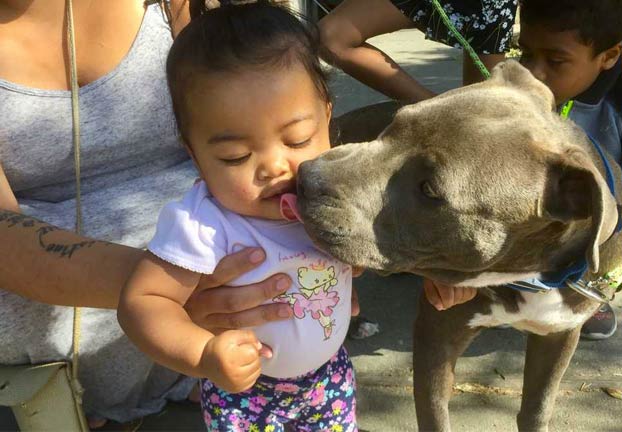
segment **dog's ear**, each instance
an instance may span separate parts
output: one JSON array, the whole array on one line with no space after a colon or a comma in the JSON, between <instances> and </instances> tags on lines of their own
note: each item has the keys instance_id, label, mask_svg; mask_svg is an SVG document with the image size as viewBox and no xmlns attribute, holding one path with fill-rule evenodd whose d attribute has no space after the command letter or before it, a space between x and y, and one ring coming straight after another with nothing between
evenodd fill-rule
<instances>
[{"instance_id":1,"label":"dog's ear","mask_svg":"<svg viewBox=\"0 0 622 432\"><path fill-rule=\"evenodd\" d=\"M592 161L585 155L577 155L577 152L573 152L572 158L562 156L552 160L549 166L542 206L543 213L553 219L564 222L587 219L591 217L591 226L588 246L586 250L586 258L591 271L597 273L599 266L599 245L606 241L613 231L617 222L617 204L601 174L597 170Z\"/></svg>"},{"instance_id":2,"label":"dog's ear","mask_svg":"<svg viewBox=\"0 0 622 432\"><path fill-rule=\"evenodd\" d=\"M545 109L552 110L556 108L554 96L548 87L533 76L530 71L514 60L506 60L493 68L491 77L488 82L495 84L508 85L517 88L526 92L539 104L544 104Z\"/></svg>"}]
</instances>

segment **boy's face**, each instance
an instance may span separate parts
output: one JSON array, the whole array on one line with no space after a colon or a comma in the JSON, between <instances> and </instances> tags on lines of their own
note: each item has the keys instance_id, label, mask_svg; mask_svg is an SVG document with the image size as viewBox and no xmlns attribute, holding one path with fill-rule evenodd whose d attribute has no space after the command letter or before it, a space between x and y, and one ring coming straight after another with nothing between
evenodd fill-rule
<instances>
[{"instance_id":1,"label":"boy's face","mask_svg":"<svg viewBox=\"0 0 622 432\"><path fill-rule=\"evenodd\" d=\"M282 219L280 211L280 198L283 193L295 192L297 171L300 163L315 158L330 149L329 133L330 105L321 98L307 71L300 65L225 73L212 73L195 78L185 97L187 106L187 136L190 146L190 152L210 192L224 207L241 215L272 219Z\"/></svg>"},{"instance_id":2,"label":"boy's face","mask_svg":"<svg viewBox=\"0 0 622 432\"><path fill-rule=\"evenodd\" d=\"M522 50L521 63L532 72L534 76L548 86L553 93L557 104L561 104L577 96L589 88L603 70L609 69L615 65L620 53L620 49L618 45L595 55L593 47L582 42L576 31L556 31L548 30L545 25L522 22L519 43Z\"/></svg>"}]
</instances>

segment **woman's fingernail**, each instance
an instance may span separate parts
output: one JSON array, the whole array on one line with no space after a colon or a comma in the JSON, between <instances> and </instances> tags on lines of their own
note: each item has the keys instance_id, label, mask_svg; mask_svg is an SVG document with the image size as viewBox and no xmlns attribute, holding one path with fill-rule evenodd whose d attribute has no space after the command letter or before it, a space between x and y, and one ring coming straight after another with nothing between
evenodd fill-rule
<instances>
[{"instance_id":1,"label":"woman's fingernail","mask_svg":"<svg viewBox=\"0 0 622 432\"><path fill-rule=\"evenodd\" d=\"M251 263L255 264L259 263L263 261L265 256L263 251L259 249L257 249L252 252L249 257Z\"/></svg>"},{"instance_id":2,"label":"woman's fingernail","mask_svg":"<svg viewBox=\"0 0 622 432\"><path fill-rule=\"evenodd\" d=\"M283 277L282 277L278 279L276 283L276 288L278 292L282 292L289 288L289 282L287 278Z\"/></svg>"},{"instance_id":3,"label":"woman's fingernail","mask_svg":"<svg viewBox=\"0 0 622 432\"><path fill-rule=\"evenodd\" d=\"M286 318L290 317L291 311L292 310L288 307L280 307L278 311L278 316L282 318Z\"/></svg>"}]
</instances>

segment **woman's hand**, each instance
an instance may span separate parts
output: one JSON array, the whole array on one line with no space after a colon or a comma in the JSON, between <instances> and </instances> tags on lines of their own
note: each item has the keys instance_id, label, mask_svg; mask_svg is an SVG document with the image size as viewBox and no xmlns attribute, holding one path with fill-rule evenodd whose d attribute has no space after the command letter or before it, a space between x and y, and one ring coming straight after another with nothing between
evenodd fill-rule
<instances>
[{"instance_id":1,"label":"woman's hand","mask_svg":"<svg viewBox=\"0 0 622 432\"><path fill-rule=\"evenodd\" d=\"M291 280L287 274L276 274L261 282L241 287L234 287L226 286L229 282L259 266L265 259L265 254L263 250L258 248L249 248L227 256L220 261L212 274L202 276L198 286L185 305L186 311L195 323L215 334L221 333L225 330L256 326L267 322L291 318L293 314L289 305L277 303L269 304L262 304L287 291L291 284Z\"/></svg>"},{"instance_id":2,"label":"woman's hand","mask_svg":"<svg viewBox=\"0 0 622 432\"><path fill-rule=\"evenodd\" d=\"M265 252L259 248L248 248L239 252L227 256L220 261L212 274L202 276L196 289L187 301L184 307L191 318L196 324L215 334L221 333L225 330L256 326L267 322L288 319L294 315L289 305L281 303L263 304L267 301L286 292L291 287L291 280L287 274L276 274L261 282L241 287L234 287L226 286L229 282L259 266L265 259ZM356 316L359 312L358 295L353 288L352 299L352 315ZM355 278L363 272L359 269L354 269Z\"/></svg>"},{"instance_id":3,"label":"woman's hand","mask_svg":"<svg viewBox=\"0 0 622 432\"><path fill-rule=\"evenodd\" d=\"M476 288L464 287L457 287L446 285L424 278L423 287L427 299L437 310L442 311L451 308L452 306L467 302L473 299L477 293Z\"/></svg>"}]
</instances>

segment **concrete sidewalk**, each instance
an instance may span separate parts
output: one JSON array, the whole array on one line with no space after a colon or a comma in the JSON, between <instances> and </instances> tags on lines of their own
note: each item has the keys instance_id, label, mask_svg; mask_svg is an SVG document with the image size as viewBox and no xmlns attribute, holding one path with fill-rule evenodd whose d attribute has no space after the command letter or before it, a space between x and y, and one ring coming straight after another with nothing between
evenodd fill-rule
<instances>
[{"instance_id":1,"label":"concrete sidewalk","mask_svg":"<svg viewBox=\"0 0 622 432\"><path fill-rule=\"evenodd\" d=\"M369 273L356 281L363 315L380 323L381 333L367 339L347 342L357 371L360 430L378 432L417 431L412 396L412 354L411 329L421 285L420 278L407 275L396 275L384 278ZM486 330L479 336L458 363L456 373L457 387L461 389L450 402L453 431L516 431L515 416L519 409L525 336L514 330ZM551 432L593 431L604 432L622 431L622 401L607 396L600 387L622 387L622 330L613 337L601 342L581 342L563 382L551 428ZM372 41L431 89L439 92L461 85L461 51L424 40L420 32L408 30L377 38ZM204 430L198 406L189 404L170 404L163 413L145 419L140 429L144 431L173 431ZM335 115L386 99L336 70L331 84L335 97ZM12 428L6 413L0 416L0 430ZM622 299L620 295L614 308L622 322ZM131 430L111 423L104 430Z\"/></svg>"}]
</instances>

